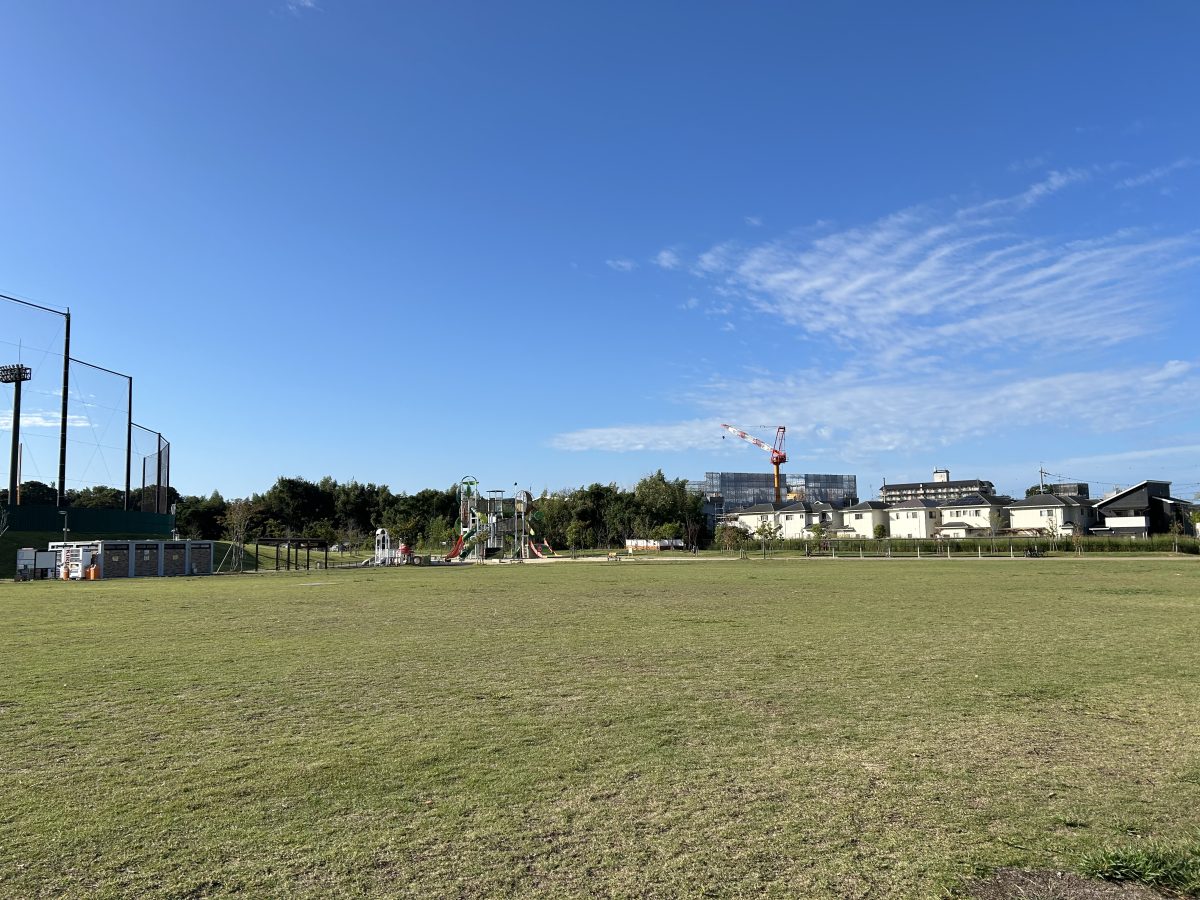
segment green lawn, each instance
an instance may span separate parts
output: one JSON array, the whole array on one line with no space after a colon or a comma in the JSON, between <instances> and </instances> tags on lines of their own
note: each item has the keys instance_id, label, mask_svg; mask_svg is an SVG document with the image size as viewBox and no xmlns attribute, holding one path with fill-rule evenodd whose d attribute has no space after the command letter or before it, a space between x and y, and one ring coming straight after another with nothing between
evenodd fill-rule
<instances>
[{"instance_id":1,"label":"green lawn","mask_svg":"<svg viewBox=\"0 0 1200 900\"><path fill-rule=\"evenodd\" d=\"M124 582L0 584L0 896L99 896L622 896L922 897L939 895L967 875L1001 864L1080 869L1084 855L1113 845L1195 837L1200 814L1200 559L686 561L360 570Z\"/></svg>"}]
</instances>

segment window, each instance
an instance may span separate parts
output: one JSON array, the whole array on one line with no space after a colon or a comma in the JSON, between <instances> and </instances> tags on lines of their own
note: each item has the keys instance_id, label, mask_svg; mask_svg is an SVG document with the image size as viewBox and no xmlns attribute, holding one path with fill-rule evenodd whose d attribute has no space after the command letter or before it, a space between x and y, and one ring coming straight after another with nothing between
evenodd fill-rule
<instances>
[{"instance_id":1,"label":"window","mask_svg":"<svg viewBox=\"0 0 1200 900\"><path fill-rule=\"evenodd\" d=\"M860 520L864 517L862 513L856 513L855 516L855 520Z\"/></svg>"}]
</instances>

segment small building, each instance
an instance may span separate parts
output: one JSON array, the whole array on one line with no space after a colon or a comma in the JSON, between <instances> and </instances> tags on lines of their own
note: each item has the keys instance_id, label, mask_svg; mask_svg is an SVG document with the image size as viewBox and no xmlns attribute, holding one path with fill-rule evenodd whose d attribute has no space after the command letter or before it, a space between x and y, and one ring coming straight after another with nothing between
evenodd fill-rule
<instances>
[{"instance_id":1,"label":"small building","mask_svg":"<svg viewBox=\"0 0 1200 900\"><path fill-rule=\"evenodd\" d=\"M1090 485L1085 482L1064 482L1060 483L1054 483L1047 486L1050 493L1060 496L1068 496L1088 499L1090 496Z\"/></svg>"},{"instance_id":2,"label":"small building","mask_svg":"<svg viewBox=\"0 0 1200 900\"><path fill-rule=\"evenodd\" d=\"M942 523L942 512L936 501L922 498L915 498L894 504L889 511L889 535L893 538L915 538L924 539L933 538Z\"/></svg>"},{"instance_id":3,"label":"small building","mask_svg":"<svg viewBox=\"0 0 1200 900\"><path fill-rule=\"evenodd\" d=\"M138 540L99 540L79 542L51 542L48 549L59 554L59 567L66 566L71 580L87 578L87 570L94 565L97 578L159 577L189 575L212 575L214 546L212 541L192 540L172 541Z\"/></svg>"},{"instance_id":4,"label":"small building","mask_svg":"<svg viewBox=\"0 0 1200 900\"><path fill-rule=\"evenodd\" d=\"M676 550L681 551L687 549L684 541L678 538L668 539L652 539L628 538L625 542L626 550L631 552L637 550L664 551Z\"/></svg>"}]
</instances>

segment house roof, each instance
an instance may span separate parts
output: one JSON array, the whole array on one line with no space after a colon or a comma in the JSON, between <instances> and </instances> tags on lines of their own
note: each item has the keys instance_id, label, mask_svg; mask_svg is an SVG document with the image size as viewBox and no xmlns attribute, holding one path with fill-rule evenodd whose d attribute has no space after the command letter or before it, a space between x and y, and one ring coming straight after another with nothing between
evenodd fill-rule
<instances>
[{"instance_id":1,"label":"house roof","mask_svg":"<svg viewBox=\"0 0 1200 900\"><path fill-rule=\"evenodd\" d=\"M894 510L901 509L926 508L937 508L939 504L936 501L925 498L915 498L892 504L890 508Z\"/></svg>"},{"instance_id":2,"label":"house roof","mask_svg":"<svg viewBox=\"0 0 1200 900\"><path fill-rule=\"evenodd\" d=\"M1012 497L987 495L976 492L967 494L956 499L944 502L938 505L942 508L966 507L975 506L989 506L994 507L1011 505L1013 501Z\"/></svg>"},{"instance_id":3,"label":"house roof","mask_svg":"<svg viewBox=\"0 0 1200 900\"><path fill-rule=\"evenodd\" d=\"M737 510L735 514L739 516L744 515L773 513L785 508L787 504L776 504L771 502L769 503L761 503L748 507Z\"/></svg>"},{"instance_id":4,"label":"house roof","mask_svg":"<svg viewBox=\"0 0 1200 900\"><path fill-rule=\"evenodd\" d=\"M1141 482L1107 497L1098 500L1095 505L1098 510L1146 487L1151 484L1162 484L1167 485L1169 490L1170 481L1149 480L1145 480Z\"/></svg>"},{"instance_id":5,"label":"house roof","mask_svg":"<svg viewBox=\"0 0 1200 900\"><path fill-rule=\"evenodd\" d=\"M868 500L847 508L847 511L882 510L890 509L890 505L882 501Z\"/></svg>"},{"instance_id":6,"label":"house roof","mask_svg":"<svg viewBox=\"0 0 1200 900\"><path fill-rule=\"evenodd\" d=\"M1092 506L1094 501L1073 495L1068 496L1045 493L1047 494L1034 494L1007 505L1008 509L1019 508L1073 507Z\"/></svg>"}]
</instances>

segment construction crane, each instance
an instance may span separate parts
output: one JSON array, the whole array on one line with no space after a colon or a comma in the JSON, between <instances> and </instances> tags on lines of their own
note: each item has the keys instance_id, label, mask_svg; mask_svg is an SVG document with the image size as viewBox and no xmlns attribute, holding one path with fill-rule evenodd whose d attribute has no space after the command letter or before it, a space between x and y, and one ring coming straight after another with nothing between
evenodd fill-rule
<instances>
[{"instance_id":1,"label":"construction crane","mask_svg":"<svg viewBox=\"0 0 1200 900\"><path fill-rule=\"evenodd\" d=\"M781 489L780 466L787 462L787 455L784 449L786 426L778 426L773 447L731 425L722 423L722 427L736 436L752 444L769 453L774 467L774 483L775 503L778 504L782 502Z\"/></svg>"}]
</instances>

